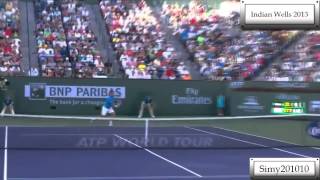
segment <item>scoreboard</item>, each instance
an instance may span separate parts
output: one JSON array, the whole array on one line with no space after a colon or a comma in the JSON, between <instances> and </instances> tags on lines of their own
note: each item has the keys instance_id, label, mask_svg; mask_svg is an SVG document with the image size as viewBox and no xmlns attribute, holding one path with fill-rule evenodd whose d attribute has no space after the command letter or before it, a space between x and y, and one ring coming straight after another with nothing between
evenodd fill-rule
<instances>
[{"instance_id":1,"label":"scoreboard","mask_svg":"<svg viewBox=\"0 0 320 180\"><path fill-rule=\"evenodd\" d=\"M306 104L305 102L297 101L275 101L277 102L273 102L272 105L271 113L274 114L302 114L306 113Z\"/></svg>"}]
</instances>

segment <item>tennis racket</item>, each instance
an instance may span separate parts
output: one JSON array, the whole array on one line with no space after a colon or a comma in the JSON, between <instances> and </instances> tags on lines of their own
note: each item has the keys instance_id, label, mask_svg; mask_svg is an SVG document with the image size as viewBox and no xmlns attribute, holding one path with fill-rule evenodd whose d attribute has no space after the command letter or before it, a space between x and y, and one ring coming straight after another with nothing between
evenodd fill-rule
<instances>
[{"instance_id":1,"label":"tennis racket","mask_svg":"<svg viewBox=\"0 0 320 180\"><path fill-rule=\"evenodd\" d=\"M114 104L114 106L115 108L119 108L122 104L121 100L116 100Z\"/></svg>"}]
</instances>

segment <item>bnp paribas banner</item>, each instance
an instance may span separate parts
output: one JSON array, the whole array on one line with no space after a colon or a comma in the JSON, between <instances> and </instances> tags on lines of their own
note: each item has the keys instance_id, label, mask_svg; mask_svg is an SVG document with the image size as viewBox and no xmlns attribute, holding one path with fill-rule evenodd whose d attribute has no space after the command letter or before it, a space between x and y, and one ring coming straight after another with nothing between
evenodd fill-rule
<instances>
[{"instance_id":1,"label":"bnp paribas banner","mask_svg":"<svg viewBox=\"0 0 320 180\"><path fill-rule=\"evenodd\" d=\"M102 105L103 99L108 96L110 91L114 92L117 99L126 99L126 88L122 86L117 87L115 86L79 86L57 85L52 85L44 83L31 83L24 86L24 97L30 100L35 101L42 101L47 100L52 105Z\"/></svg>"}]
</instances>

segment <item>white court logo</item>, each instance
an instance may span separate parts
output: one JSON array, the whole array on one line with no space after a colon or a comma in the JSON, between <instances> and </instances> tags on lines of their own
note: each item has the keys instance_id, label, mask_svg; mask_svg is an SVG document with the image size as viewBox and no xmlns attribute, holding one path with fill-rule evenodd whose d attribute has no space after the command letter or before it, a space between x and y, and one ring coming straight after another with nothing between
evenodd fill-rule
<instances>
[{"instance_id":1,"label":"white court logo","mask_svg":"<svg viewBox=\"0 0 320 180\"><path fill-rule=\"evenodd\" d=\"M314 136L320 136L320 128L315 127L311 129L311 135Z\"/></svg>"}]
</instances>

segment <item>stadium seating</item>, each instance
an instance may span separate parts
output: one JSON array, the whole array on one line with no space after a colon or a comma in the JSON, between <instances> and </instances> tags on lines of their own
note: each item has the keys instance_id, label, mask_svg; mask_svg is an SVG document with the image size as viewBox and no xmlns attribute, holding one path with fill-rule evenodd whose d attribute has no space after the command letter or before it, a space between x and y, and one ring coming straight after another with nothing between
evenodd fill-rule
<instances>
[{"instance_id":1,"label":"stadium seating","mask_svg":"<svg viewBox=\"0 0 320 180\"><path fill-rule=\"evenodd\" d=\"M90 28L89 17L89 12L79 1L73 0L62 0L62 4L61 6L64 26L67 37L68 46L69 50L69 55L70 61L75 62L75 76L79 78L84 78L96 77L100 75L104 75L104 64L101 58L100 53L97 48L97 42L96 37L93 32Z\"/></svg>"},{"instance_id":2,"label":"stadium seating","mask_svg":"<svg viewBox=\"0 0 320 180\"><path fill-rule=\"evenodd\" d=\"M12 0L10 1L1 1L0 4L0 57L1 61L0 66L0 71L1 75L16 75L22 73L21 64L21 58L20 41L19 36L20 16L18 8L18 0Z\"/></svg>"},{"instance_id":3,"label":"stadium seating","mask_svg":"<svg viewBox=\"0 0 320 180\"><path fill-rule=\"evenodd\" d=\"M198 63L201 75L212 80L228 80L249 79L258 73L268 62L276 50L283 46L288 40L294 36L294 32L280 31L275 32L267 31L241 31L239 24L239 18L240 16L238 12L233 12L226 16L222 16L214 10L209 11L197 1L193 1L187 6L173 5L163 4L163 16L183 42L191 54L193 54L194 61Z\"/></svg>"},{"instance_id":4,"label":"stadium seating","mask_svg":"<svg viewBox=\"0 0 320 180\"><path fill-rule=\"evenodd\" d=\"M291 48L285 51L279 61L275 62L272 66L266 73L265 80L272 81L308 81L306 82L315 81L320 81L320 56L319 51L320 33L316 31L310 31L299 41Z\"/></svg>"},{"instance_id":5,"label":"stadium seating","mask_svg":"<svg viewBox=\"0 0 320 180\"><path fill-rule=\"evenodd\" d=\"M68 59L68 52L66 38L62 22L62 17L60 9L58 4L57 4L52 1L43 0L36 4L36 14L38 19L37 24L36 36L38 49L39 63L41 67L40 72L43 77L71 77L72 73L72 67L71 63Z\"/></svg>"},{"instance_id":6,"label":"stadium seating","mask_svg":"<svg viewBox=\"0 0 320 180\"><path fill-rule=\"evenodd\" d=\"M309 32L292 48L287 49L302 32L298 31L242 31L239 24L240 14L235 11L226 12L221 4L221 9L211 9L196 0L172 1L168 4L163 3L161 20L158 16L158 8L152 8L143 0L138 1L118 0L100 0L99 4L102 16L105 21L107 32L110 36L110 41L116 54L116 58L120 68L120 73L131 79L179 79L191 80L190 69L195 69L183 62L188 59L181 59L180 45L176 45L178 41L170 39L168 29L164 26L165 22L178 38L192 57L193 65L197 65L197 73L205 79L212 80L247 80L257 78L262 71L263 80L274 81L318 81L320 74L318 73L319 65L318 41L320 35L316 32ZM32 76L55 77L97 78L106 77L107 71L115 63L111 57L109 63L100 56L101 44L94 32L89 22L95 19L86 6L87 1L75 0L41 0L33 1L35 6L36 24L35 34L39 66L39 70L27 62L21 62L22 58L19 35L20 15L18 7L18 0L5 0L0 2L0 75L20 75L29 66L28 74ZM239 3L237 0L232 3ZM271 63L271 68L267 69Z\"/></svg>"},{"instance_id":7,"label":"stadium seating","mask_svg":"<svg viewBox=\"0 0 320 180\"><path fill-rule=\"evenodd\" d=\"M123 71L129 79L188 79L185 77L189 75L189 73L184 67L183 63L178 63L175 49L172 44L168 43L164 35L164 32L161 32L159 20L156 19L152 12L152 10L144 1L140 1L140 3L130 3L120 0L116 1L102 0L100 3L101 11L105 19L106 23L111 35L113 44Z\"/></svg>"},{"instance_id":8,"label":"stadium seating","mask_svg":"<svg viewBox=\"0 0 320 180\"><path fill-rule=\"evenodd\" d=\"M39 62L41 64L42 76L49 77L66 77L89 78L103 76L105 68L96 46L96 38L92 31L90 30L88 17L89 15L88 11L82 4L75 0L63 0L59 2L54 1L42 0L36 7L38 14L37 35Z\"/></svg>"}]
</instances>

